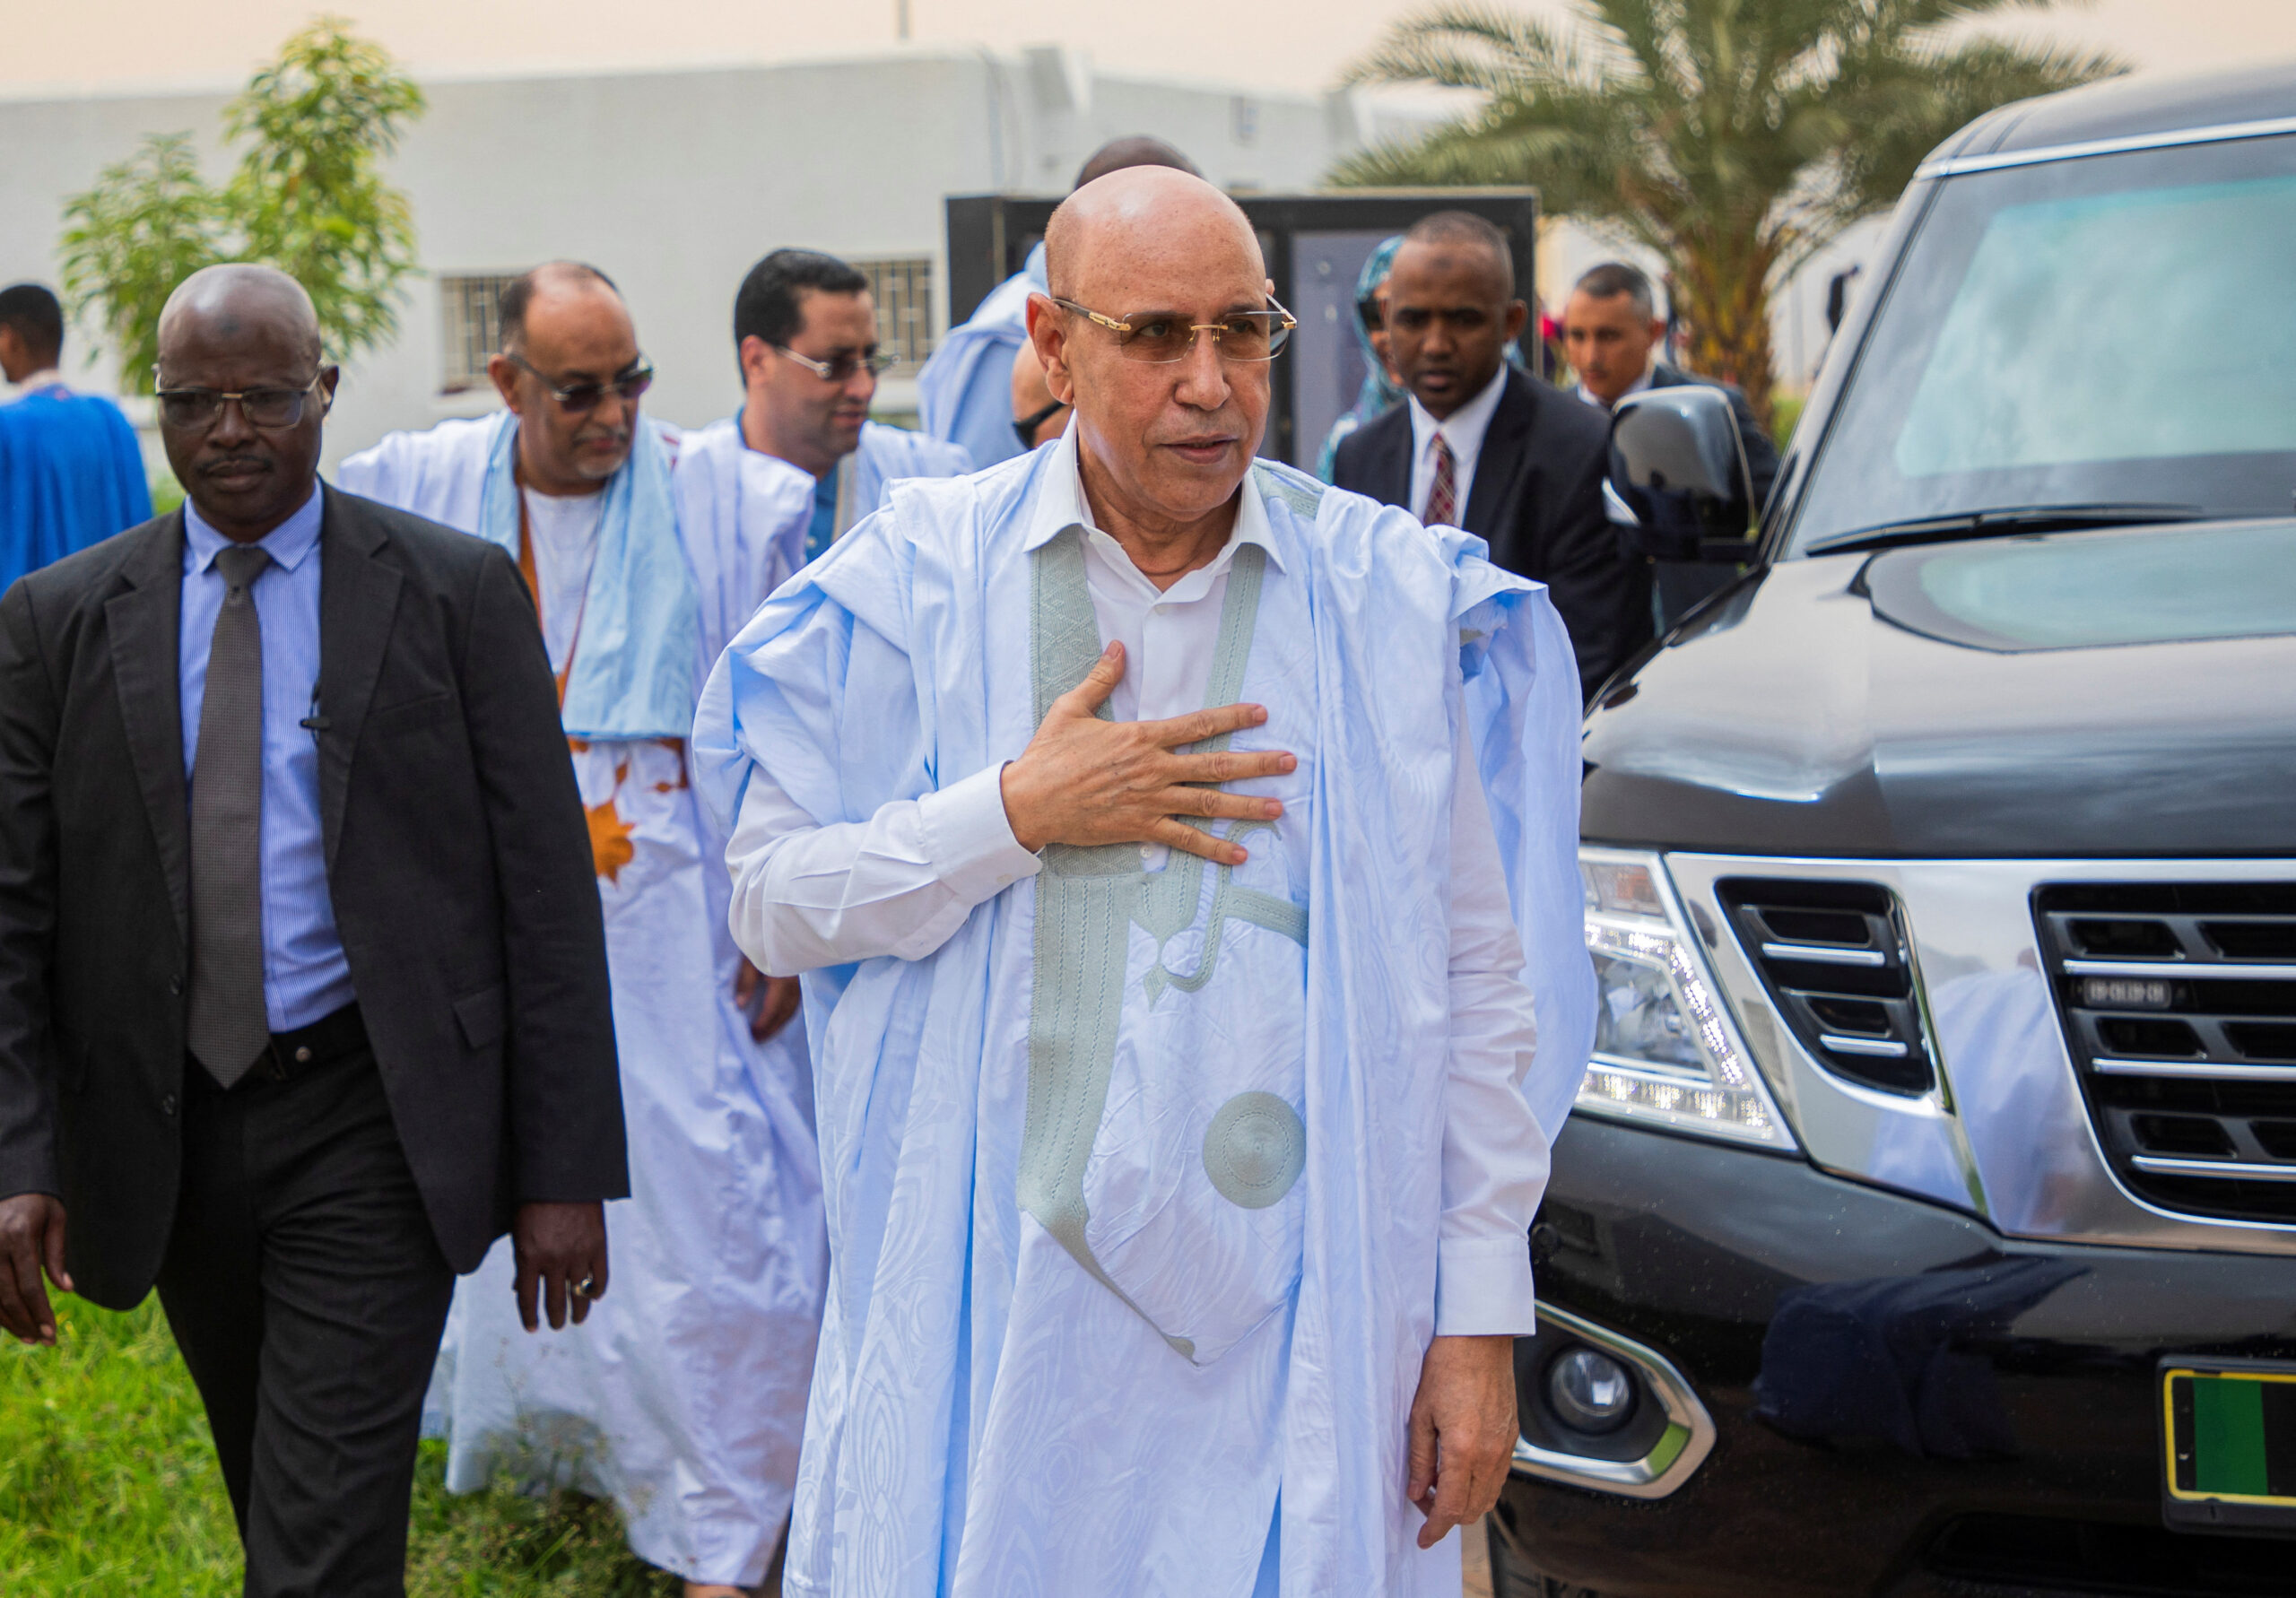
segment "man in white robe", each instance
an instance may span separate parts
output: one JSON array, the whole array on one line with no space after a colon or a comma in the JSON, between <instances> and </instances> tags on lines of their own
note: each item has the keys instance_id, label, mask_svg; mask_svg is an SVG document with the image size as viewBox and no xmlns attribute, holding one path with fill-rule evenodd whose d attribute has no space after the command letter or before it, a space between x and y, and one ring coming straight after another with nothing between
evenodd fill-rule
<instances>
[{"instance_id":1,"label":"man in white robe","mask_svg":"<svg viewBox=\"0 0 2296 1598\"><path fill-rule=\"evenodd\" d=\"M1048 297L1031 301L1031 342L1074 420L1059 442L956 482L915 482L762 608L713 671L696 724L697 780L731 819L735 936L766 971L805 973L832 1265L784 1583L790 1594L921 1598L1457 1594L1459 1538L1497 1498L1516 1436L1511 1342L1535 1326L1526 1230L1592 1038L1593 997L1576 864L1578 686L1568 639L1543 590L1481 560L1479 543L1252 457L1266 422L1274 338L1290 321L1272 302L1256 236L1236 206L1196 178L1156 169L1117 172L1071 196L1048 231Z\"/></svg>"},{"instance_id":2,"label":"man in white robe","mask_svg":"<svg viewBox=\"0 0 2296 1598\"><path fill-rule=\"evenodd\" d=\"M519 561L535 595L590 829L605 924L631 1164L632 1198L611 1207L617 1290L575 1333L545 1347L518 1339L504 1249L458 1288L431 1403L450 1439L449 1488L474 1490L500 1473L569 1481L616 1498L639 1556L686 1578L688 1594L730 1595L763 1580L787 1521L826 1264L803 1029L763 1038L736 998L738 956L727 936L724 839L694 799L685 743L701 673L763 597L796 567L813 482L783 461L689 451L672 467L676 435L641 415L637 402L648 375L622 300L595 270L560 263L528 274L504 298L505 349L490 365L509 410L388 439L344 465L344 486L502 543Z\"/></svg>"},{"instance_id":3,"label":"man in white robe","mask_svg":"<svg viewBox=\"0 0 2296 1598\"><path fill-rule=\"evenodd\" d=\"M934 438L963 447L976 467L987 467L1028 448L1012 424L1029 412L1007 408L1007 395L1018 392L1014 364L1028 340L1026 308L1031 295L1045 291L1044 247L1040 242L1029 250L1022 270L989 292L965 323L948 330L918 376L923 430ZM1200 176L1195 163L1172 145L1146 135L1110 140L1084 162L1074 186L1076 189L1112 171L1144 165L1163 166Z\"/></svg>"},{"instance_id":4,"label":"man in white robe","mask_svg":"<svg viewBox=\"0 0 2296 1598\"><path fill-rule=\"evenodd\" d=\"M837 257L809 250L780 249L754 265L736 293L734 319L736 355L744 383L744 408L712 427L737 436L747 448L789 462L813 480L813 504L805 529L804 557L811 561L854 524L881 507L892 483L907 477L959 475L974 466L963 448L867 419L885 358L880 352L875 309L865 276Z\"/></svg>"}]
</instances>

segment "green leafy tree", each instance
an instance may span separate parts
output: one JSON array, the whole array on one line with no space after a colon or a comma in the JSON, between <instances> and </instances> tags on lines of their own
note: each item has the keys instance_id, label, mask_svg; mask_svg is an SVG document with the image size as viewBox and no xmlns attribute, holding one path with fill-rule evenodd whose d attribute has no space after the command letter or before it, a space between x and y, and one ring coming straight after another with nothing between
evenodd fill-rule
<instances>
[{"instance_id":1,"label":"green leafy tree","mask_svg":"<svg viewBox=\"0 0 2296 1598\"><path fill-rule=\"evenodd\" d=\"M65 294L84 320L100 322L123 356L123 383L148 393L156 350L156 326L161 305L175 285L192 272L215 260L219 198L201 179L189 134L154 135L131 159L103 169L95 187L67 203L62 272Z\"/></svg>"},{"instance_id":2,"label":"green leafy tree","mask_svg":"<svg viewBox=\"0 0 2296 1598\"><path fill-rule=\"evenodd\" d=\"M320 18L292 37L223 111L225 135L246 145L235 171L220 188L208 186L199 173L190 134L153 135L130 160L103 169L94 187L67 202L62 247L63 283L77 316L100 330L119 354L125 383L148 393L157 356L157 321L168 293L192 271L220 261L257 261L274 265L298 279L311 294L331 355L348 357L385 343L396 332L402 282L417 269L412 212L405 196L385 182L380 167L425 104L420 91L379 45L353 37L342 19Z\"/></svg>"},{"instance_id":3,"label":"green leafy tree","mask_svg":"<svg viewBox=\"0 0 2296 1598\"><path fill-rule=\"evenodd\" d=\"M2051 0L1576 0L1576 25L1561 29L1473 3L1443 5L1405 21L1350 71L1351 82L1425 83L1483 91L1481 109L1415 141L1361 152L1334 174L1344 185L1535 183L1549 213L1573 216L1639 241L1666 262L1677 305L1689 320L1692 366L1742 386L1761 412L1771 390L1770 295L1797 266L1853 221L1892 205L1925 155L1954 129L1998 105L2125 71L2110 56L1971 38L1954 25L2013 10L2046 8Z\"/></svg>"}]
</instances>

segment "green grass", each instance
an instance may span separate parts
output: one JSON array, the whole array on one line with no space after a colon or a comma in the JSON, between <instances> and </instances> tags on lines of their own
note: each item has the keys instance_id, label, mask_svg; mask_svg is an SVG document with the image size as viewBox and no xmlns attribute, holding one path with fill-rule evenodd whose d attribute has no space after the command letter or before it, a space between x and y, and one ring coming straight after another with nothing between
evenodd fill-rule
<instances>
[{"instance_id":1,"label":"green grass","mask_svg":"<svg viewBox=\"0 0 2296 1598\"><path fill-rule=\"evenodd\" d=\"M58 1300L59 1348L37 1351L9 1342L0 1351L0 1593L63 1598L145 1593L186 1598L234 1598L240 1587L240 1552L200 1404L154 1299L122 1316L68 1298ZM444 1446L426 1442L417 1472L409 1565L412 1598L675 1598L679 1583L629 1555L613 1507L568 1492L530 1497L506 1487L458 1498L443 1492Z\"/></svg>"}]
</instances>

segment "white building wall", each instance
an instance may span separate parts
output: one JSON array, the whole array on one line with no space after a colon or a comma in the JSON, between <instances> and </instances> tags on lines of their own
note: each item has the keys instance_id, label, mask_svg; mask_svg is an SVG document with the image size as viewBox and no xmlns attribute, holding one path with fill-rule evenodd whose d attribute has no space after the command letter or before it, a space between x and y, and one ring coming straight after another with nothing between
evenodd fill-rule
<instances>
[{"instance_id":1,"label":"white building wall","mask_svg":"<svg viewBox=\"0 0 2296 1598\"><path fill-rule=\"evenodd\" d=\"M991 191L1063 193L1083 158L1109 136L1152 133L1189 152L1215 182L1270 189L1310 189L1344 154L1389 127L1353 97L1267 93L1100 75L1078 53L1048 47L1010 58L979 51L916 49L862 57L737 67L428 81L429 112L411 127L389 175L412 198L421 262L430 274L514 272L555 256L587 260L613 277L630 301L642 345L659 372L648 408L684 426L709 422L739 403L730 329L732 299L743 274L769 249L800 245L849 257L929 256L934 264L936 330L946 324L944 197ZM217 126L224 91L0 100L0 280L55 280L63 203L152 133L196 131L214 178L227 168ZM413 282L396 341L352 362L328 430L328 465L388 431L492 408L491 391L441 395L444 334L437 281ZM913 407L913 381L882 388L882 409ZM95 386L112 387L114 375L102 362L79 368ZM75 334L69 353L87 357L89 341Z\"/></svg>"},{"instance_id":2,"label":"white building wall","mask_svg":"<svg viewBox=\"0 0 2296 1598\"><path fill-rule=\"evenodd\" d=\"M923 256L933 261L936 332L947 325L943 200L957 193L1065 191L1085 156L1111 136L1151 133L1187 152L1223 187L1274 191L1312 189L1352 150L1423 126L1443 109L1347 91L1318 96L1133 78L1099 72L1082 53L1048 46L1002 56L985 50L922 49L762 65L434 80L390 174L411 195L424 276L410 283L396 340L352 363L328 431L328 465L388 431L493 408L491 388L446 395L439 274L515 272L554 256L592 261L622 286L659 377L647 404L657 414L692 426L728 413L739 401L729 327L733 293L750 265L772 248L802 245L852 258ZM230 91L221 88L0 101L0 282L56 279L64 202L154 133L193 132L213 178L227 169L219 116ZM1781 386L1805 387L1824 352L1826 279L1874 248L1878 220L1830 246L1776 297L1774 337ZM1619 251L1602 237L1564 221L1544 229L1537 285L1554 311L1578 271ZM67 360L91 387L115 388L116 374L75 329ZM891 379L880 390L881 410L913 410L914 381Z\"/></svg>"}]
</instances>

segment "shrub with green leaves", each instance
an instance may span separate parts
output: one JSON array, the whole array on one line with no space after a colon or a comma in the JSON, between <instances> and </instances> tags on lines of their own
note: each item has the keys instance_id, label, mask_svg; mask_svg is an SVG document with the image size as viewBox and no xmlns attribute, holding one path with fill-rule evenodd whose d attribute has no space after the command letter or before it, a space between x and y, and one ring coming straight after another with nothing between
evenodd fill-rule
<instances>
[{"instance_id":1,"label":"shrub with green leaves","mask_svg":"<svg viewBox=\"0 0 2296 1598\"><path fill-rule=\"evenodd\" d=\"M343 18L322 17L292 37L223 111L224 134L244 148L232 176L218 187L202 178L191 133L152 135L131 158L103 169L93 187L65 203L62 281L74 314L119 356L124 386L149 393L157 356L157 321L169 292L193 271L222 261L272 264L297 278L312 295L330 355L342 359L379 346L396 334L404 281L417 270L413 213L405 195L385 182L381 165L425 105L420 90L380 45L353 37Z\"/></svg>"}]
</instances>

